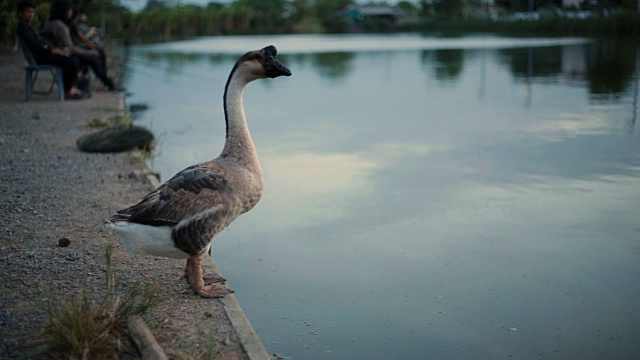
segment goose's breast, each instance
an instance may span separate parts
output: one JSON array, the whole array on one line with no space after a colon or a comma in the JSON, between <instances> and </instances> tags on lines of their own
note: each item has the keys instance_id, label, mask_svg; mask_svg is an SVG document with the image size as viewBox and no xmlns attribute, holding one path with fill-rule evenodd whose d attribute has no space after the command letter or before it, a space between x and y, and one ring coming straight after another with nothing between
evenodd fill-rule
<instances>
[{"instance_id":1,"label":"goose's breast","mask_svg":"<svg viewBox=\"0 0 640 360\"><path fill-rule=\"evenodd\" d=\"M258 167L258 170L251 171L247 170L238 172L234 186L237 191L238 197L238 203L240 207L239 211L242 213L246 212L253 208L259 201L263 193L264 187L264 182L262 173Z\"/></svg>"}]
</instances>

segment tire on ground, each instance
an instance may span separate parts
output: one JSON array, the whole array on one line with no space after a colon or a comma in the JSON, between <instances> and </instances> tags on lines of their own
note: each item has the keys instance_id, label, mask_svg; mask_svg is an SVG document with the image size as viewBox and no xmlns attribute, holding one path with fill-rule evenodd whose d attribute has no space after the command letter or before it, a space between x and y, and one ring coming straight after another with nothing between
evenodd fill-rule
<instances>
[{"instance_id":1,"label":"tire on ground","mask_svg":"<svg viewBox=\"0 0 640 360\"><path fill-rule=\"evenodd\" d=\"M148 130L144 128L136 126L120 126L118 127L110 128L94 133L82 136L76 140L76 144L79 150L86 152L120 152L129 150L135 148L143 148L147 147L153 142L154 138L153 134Z\"/></svg>"}]
</instances>

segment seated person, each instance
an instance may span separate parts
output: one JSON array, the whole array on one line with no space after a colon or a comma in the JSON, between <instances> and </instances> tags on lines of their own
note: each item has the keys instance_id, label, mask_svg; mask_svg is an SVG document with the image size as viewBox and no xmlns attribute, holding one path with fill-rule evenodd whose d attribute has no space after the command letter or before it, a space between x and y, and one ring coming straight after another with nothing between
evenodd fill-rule
<instances>
[{"instance_id":1,"label":"seated person","mask_svg":"<svg viewBox=\"0 0 640 360\"><path fill-rule=\"evenodd\" d=\"M47 40L41 37L37 30L31 26L35 15L35 5L27 0L22 0L18 5L18 15L19 21L17 27L17 34L21 40L22 46L26 46L33 56L36 62L41 65L54 65L63 69L63 81L65 93L67 99L81 99L89 97L77 87L77 78L79 67L75 58L69 56L69 49L61 48L57 47Z\"/></svg>"},{"instance_id":2,"label":"seated person","mask_svg":"<svg viewBox=\"0 0 640 360\"><path fill-rule=\"evenodd\" d=\"M73 43L85 49L95 49L99 51L101 60L106 64L106 55L104 49L103 42L99 35L99 30L90 26L88 16L85 14L81 14L76 17L75 21L70 24L70 27ZM82 70L85 76L84 82L88 82L86 76L88 69L86 68ZM114 88L109 90L115 90Z\"/></svg>"},{"instance_id":3,"label":"seated person","mask_svg":"<svg viewBox=\"0 0 640 360\"><path fill-rule=\"evenodd\" d=\"M78 37L80 38L80 42L85 44L87 46L93 48L98 49L104 52L103 47L104 47L102 39L100 37L99 29L96 28L90 25L88 17L86 14L80 14L77 18L76 25Z\"/></svg>"},{"instance_id":4,"label":"seated person","mask_svg":"<svg viewBox=\"0 0 640 360\"><path fill-rule=\"evenodd\" d=\"M50 18L45 24L43 28L43 32L50 35L56 44L63 47L71 49L71 54L78 56L80 68L90 66L93 71L96 75L111 92L117 90L115 85L112 79L108 77L105 58L103 53L97 49L91 49L84 48L73 43L72 36L72 29L76 30L72 20L74 16L74 10L73 3L69 0L56 0L52 9Z\"/></svg>"}]
</instances>

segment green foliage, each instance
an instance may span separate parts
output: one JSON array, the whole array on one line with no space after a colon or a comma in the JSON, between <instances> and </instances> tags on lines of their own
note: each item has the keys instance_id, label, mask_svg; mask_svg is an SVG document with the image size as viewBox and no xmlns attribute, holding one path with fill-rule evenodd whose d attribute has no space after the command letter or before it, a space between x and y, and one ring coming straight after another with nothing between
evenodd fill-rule
<instances>
[{"instance_id":1,"label":"green foliage","mask_svg":"<svg viewBox=\"0 0 640 360\"><path fill-rule=\"evenodd\" d=\"M419 10L418 6L412 2L404 0L399 2L398 1L397 7L409 14L417 14Z\"/></svg>"},{"instance_id":2,"label":"green foliage","mask_svg":"<svg viewBox=\"0 0 640 360\"><path fill-rule=\"evenodd\" d=\"M318 24L315 6L308 0L274 0L270 1L254 0L238 0L227 4L211 3L205 7L190 5L162 6L154 3L154 6L148 6L133 16L132 21L135 25L133 33L137 35L160 35L164 37L227 34L282 33L289 32L318 32L322 30Z\"/></svg>"},{"instance_id":3,"label":"green foliage","mask_svg":"<svg viewBox=\"0 0 640 360\"><path fill-rule=\"evenodd\" d=\"M8 39L13 39L13 34L15 31L17 24L17 11L15 6L15 2L11 0L0 0L0 40L2 40L2 43L8 43L11 41Z\"/></svg>"},{"instance_id":4,"label":"green foliage","mask_svg":"<svg viewBox=\"0 0 640 360\"><path fill-rule=\"evenodd\" d=\"M590 36L640 36L640 14L633 12L626 12L618 16L604 17L596 17L582 20L578 19L566 19L555 17L544 17L537 21L515 21L507 20L493 21L486 19L445 19L434 17L425 17L418 23L403 27L401 30L408 31L418 31L426 33L450 33L461 34L467 32L473 32L498 33L518 35L567 35Z\"/></svg>"},{"instance_id":5,"label":"green foliage","mask_svg":"<svg viewBox=\"0 0 640 360\"><path fill-rule=\"evenodd\" d=\"M14 44L16 37L15 33L18 22L17 11L17 7L18 1L14 0L0 0L0 44ZM51 6L49 2L41 1L32 1L36 6L35 10L34 27L39 28L48 19Z\"/></svg>"},{"instance_id":6,"label":"green foliage","mask_svg":"<svg viewBox=\"0 0 640 360\"><path fill-rule=\"evenodd\" d=\"M353 2L349 0L273 0L269 1L255 0L238 0L227 4L211 3L205 7L190 5L168 6L164 3L152 3L132 17L132 23L134 23L133 34L145 36L153 35L167 37L195 36L225 34L306 33L333 32L340 32L345 30L344 23L340 15L340 11Z\"/></svg>"},{"instance_id":7,"label":"green foliage","mask_svg":"<svg viewBox=\"0 0 640 360\"><path fill-rule=\"evenodd\" d=\"M43 2L45 3L38 4L35 9L35 16L34 21L32 25L36 28L41 28L48 19L50 15L51 9L51 4L47 2ZM17 16L16 19L16 26L17 24Z\"/></svg>"},{"instance_id":8,"label":"green foliage","mask_svg":"<svg viewBox=\"0 0 640 360\"><path fill-rule=\"evenodd\" d=\"M448 18L455 18L463 16L466 5L466 0L440 0L434 3L434 10L436 14L441 17Z\"/></svg>"},{"instance_id":9,"label":"green foliage","mask_svg":"<svg viewBox=\"0 0 640 360\"><path fill-rule=\"evenodd\" d=\"M317 15L316 8L310 0L291 0L289 7L289 14L287 20L288 31L294 33L323 33L323 28L319 20Z\"/></svg>"},{"instance_id":10,"label":"green foliage","mask_svg":"<svg viewBox=\"0 0 640 360\"><path fill-rule=\"evenodd\" d=\"M321 24L326 32L333 33L344 32L346 29L346 25L343 19L339 16L339 12L349 5L354 3L354 1L348 0L316 0L315 3L316 13Z\"/></svg>"}]
</instances>

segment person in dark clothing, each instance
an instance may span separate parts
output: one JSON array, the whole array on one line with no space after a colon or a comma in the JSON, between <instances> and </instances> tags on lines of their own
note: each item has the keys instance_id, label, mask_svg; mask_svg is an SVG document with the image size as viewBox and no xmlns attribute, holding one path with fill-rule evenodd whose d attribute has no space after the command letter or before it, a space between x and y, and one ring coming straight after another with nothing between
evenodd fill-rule
<instances>
[{"instance_id":1,"label":"person in dark clothing","mask_svg":"<svg viewBox=\"0 0 640 360\"><path fill-rule=\"evenodd\" d=\"M92 48L85 48L74 43L73 39L77 32L76 26L73 20L75 14L75 10L71 0L56 0L52 8L50 19L44 24L43 31L44 34L49 34L56 44L62 47L69 48L72 54L78 58L80 67L85 68L89 66L106 87L111 91L117 90L112 78L108 77L106 66L106 58L100 50Z\"/></svg>"},{"instance_id":2,"label":"person in dark clothing","mask_svg":"<svg viewBox=\"0 0 640 360\"><path fill-rule=\"evenodd\" d=\"M22 0L18 5L18 16L19 20L16 31L22 42L22 46L26 46L32 54L37 63L43 65L54 65L63 68L63 81L65 93L68 99L78 99L87 98L87 95L76 86L79 67L77 60L69 55L70 49L57 47L52 43L40 36L39 32L31 26L33 20L35 15L35 5L27 0Z\"/></svg>"}]
</instances>

